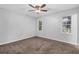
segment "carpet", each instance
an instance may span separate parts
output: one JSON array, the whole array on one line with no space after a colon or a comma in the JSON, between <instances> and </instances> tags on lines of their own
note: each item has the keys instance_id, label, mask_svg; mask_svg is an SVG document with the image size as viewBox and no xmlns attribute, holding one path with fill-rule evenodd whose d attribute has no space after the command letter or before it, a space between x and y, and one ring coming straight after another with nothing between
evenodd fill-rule
<instances>
[{"instance_id":1,"label":"carpet","mask_svg":"<svg viewBox=\"0 0 79 59\"><path fill-rule=\"evenodd\" d=\"M33 37L31 38L25 39L18 41L6 44L2 45L0 45L0 54L79 54L79 49L75 47L76 46L68 43L57 41L44 38L38 37Z\"/></svg>"}]
</instances>

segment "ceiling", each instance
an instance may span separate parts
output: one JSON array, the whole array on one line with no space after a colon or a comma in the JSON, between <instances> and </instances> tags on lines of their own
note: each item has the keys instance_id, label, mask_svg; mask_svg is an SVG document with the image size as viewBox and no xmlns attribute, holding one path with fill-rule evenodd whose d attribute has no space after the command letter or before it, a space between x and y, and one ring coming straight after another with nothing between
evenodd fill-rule
<instances>
[{"instance_id":1,"label":"ceiling","mask_svg":"<svg viewBox=\"0 0 79 59\"><path fill-rule=\"evenodd\" d=\"M61 11L70 9L74 8L79 7L79 4L47 4L45 8L45 9L49 10L46 12L42 12L39 14L38 14L34 12L30 12L27 10L32 10L33 8L29 6L27 5L29 4L0 4L0 8L3 8L11 11L14 12L25 14L26 14L33 17L37 17L42 15L46 15L52 13L60 12Z\"/></svg>"}]
</instances>

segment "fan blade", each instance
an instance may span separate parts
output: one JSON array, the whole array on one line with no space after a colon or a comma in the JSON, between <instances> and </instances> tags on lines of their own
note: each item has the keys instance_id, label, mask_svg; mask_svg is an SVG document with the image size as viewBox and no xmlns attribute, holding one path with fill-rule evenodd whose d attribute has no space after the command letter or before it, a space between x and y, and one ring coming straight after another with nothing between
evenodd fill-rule
<instances>
[{"instance_id":1,"label":"fan blade","mask_svg":"<svg viewBox=\"0 0 79 59\"><path fill-rule=\"evenodd\" d=\"M34 10L27 10L30 11L36 11Z\"/></svg>"},{"instance_id":2,"label":"fan blade","mask_svg":"<svg viewBox=\"0 0 79 59\"><path fill-rule=\"evenodd\" d=\"M35 7L33 5L29 4L29 6L33 7L34 9Z\"/></svg>"},{"instance_id":3,"label":"fan blade","mask_svg":"<svg viewBox=\"0 0 79 59\"><path fill-rule=\"evenodd\" d=\"M46 4L44 4L40 7L42 8L46 6Z\"/></svg>"},{"instance_id":4,"label":"fan blade","mask_svg":"<svg viewBox=\"0 0 79 59\"><path fill-rule=\"evenodd\" d=\"M48 11L46 10L40 10L46 12Z\"/></svg>"}]
</instances>

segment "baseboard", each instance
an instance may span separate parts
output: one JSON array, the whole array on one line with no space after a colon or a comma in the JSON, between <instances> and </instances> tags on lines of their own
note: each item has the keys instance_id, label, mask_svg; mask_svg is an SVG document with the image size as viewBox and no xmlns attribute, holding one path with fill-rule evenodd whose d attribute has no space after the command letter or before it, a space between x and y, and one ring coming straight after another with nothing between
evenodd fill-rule
<instances>
[{"instance_id":1,"label":"baseboard","mask_svg":"<svg viewBox=\"0 0 79 59\"><path fill-rule=\"evenodd\" d=\"M34 38L38 36L31 36L29 37L28 37L22 39L18 39L13 41L3 42L5 43L0 43L0 45L2 45L15 42L26 39Z\"/></svg>"},{"instance_id":2,"label":"baseboard","mask_svg":"<svg viewBox=\"0 0 79 59\"><path fill-rule=\"evenodd\" d=\"M71 44L76 46L79 47L79 45L70 43L71 42L62 41L61 39L61 41L55 38L51 38L53 39L47 37L39 36L33 36L29 37L25 38L25 39L36 38L41 38L53 40L63 42ZM24 38L23 39L19 39L12 41L1 43L0 45L2 45L15 42L22 40L24 40Z\"/></svg>"},{"instance_id":3,"label":"baseboard","mask_svg":"<svg viewBox=\"0 0 79 59\"><path fill-rule=\"evenodd\" d=\"M50 38L42 36L38 36L36 37L44 38L52 40L54 40L67 43L70 44L77 46L79 46L78 44L73 43L61 40L60 40L56 38Z\"/></svg>"}]
</instances>

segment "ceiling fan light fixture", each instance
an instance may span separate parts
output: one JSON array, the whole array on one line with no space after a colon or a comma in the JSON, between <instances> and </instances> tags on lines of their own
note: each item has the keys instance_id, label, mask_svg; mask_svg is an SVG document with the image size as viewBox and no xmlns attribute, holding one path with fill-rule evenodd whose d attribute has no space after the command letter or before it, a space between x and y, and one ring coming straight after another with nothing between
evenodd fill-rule
<instances>
[{"instance_id":1,"label":"ceiling fan light fixture","mask_svg":"<svg viewBox=\"0 0 79 59\"><path fill-rule=\"evenodd\" d=\"M34 11L37 13L38 13L42 12L39 10Z\"/></svg>"},{"instance_id":2,"label":"ceiling fan light fixture","mask_svg":"<svg viewBox=\"0 0 79 59\"><path fill-rule=\"evenodd\" d=\"M47 5L45 4L32 4L34 5L30 4L28 5L32 7L36 10L33 10L37 13L46 12L48 11L43 8Z\"/></svg>"}]
</instances>

